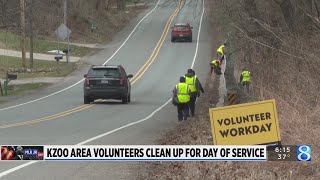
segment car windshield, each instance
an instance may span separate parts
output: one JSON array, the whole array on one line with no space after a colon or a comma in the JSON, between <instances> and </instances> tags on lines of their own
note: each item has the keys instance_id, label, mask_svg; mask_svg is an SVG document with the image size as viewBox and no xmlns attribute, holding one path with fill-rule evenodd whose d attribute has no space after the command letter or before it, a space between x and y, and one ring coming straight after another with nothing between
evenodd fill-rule
<instances>
[{"instance_id":1,"label":"car windshield","mask_svg":"<svg viewBox=\"0 0 320 180\"><path fill-rule=\"evenodd\" d=\"M178 30L189 30L189 27L187 26L175 26L175 29Z\"/></svg>"},{"instance_id":2,"label":"car windshield","mask_svg":"<svg viewBox=\"0 0 320 180\"><path fill-rule=\"evenodd\" d=\"M107 77L119 77L121 76L120 72L118 68L92 68L94 69L90 69L90 71L88 73L88 77L102 78Z\"/></svg>"}]
</instances>

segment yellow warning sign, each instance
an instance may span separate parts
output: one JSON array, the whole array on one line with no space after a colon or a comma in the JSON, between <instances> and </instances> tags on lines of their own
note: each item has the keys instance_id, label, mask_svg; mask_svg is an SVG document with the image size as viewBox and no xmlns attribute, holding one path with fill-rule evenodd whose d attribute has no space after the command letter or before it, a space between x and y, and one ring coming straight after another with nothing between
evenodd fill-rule
<instances>
[{"instance_id":1,"label":"yellow warning sign","mask_svg":"<svg viewBox=\"0 0 320 180\"><path fill-rule=\"evenodd\" d=\"M268 100L264 101L229 106L209 109L213 137L215 145L251 145L266 144L280 142L280 132L279 127L276 107L275 100Z\"/></svg>"}]
</instances>

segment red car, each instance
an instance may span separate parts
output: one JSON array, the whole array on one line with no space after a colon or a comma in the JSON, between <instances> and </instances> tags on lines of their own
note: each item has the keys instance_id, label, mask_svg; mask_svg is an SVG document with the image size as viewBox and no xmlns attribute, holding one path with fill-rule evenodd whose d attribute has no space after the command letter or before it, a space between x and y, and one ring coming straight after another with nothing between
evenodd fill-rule
<instances>
[{"instance_id":1,"label":"red car","mask_svg":"<svg viewBox=\"0 0 320 180\"><path fill-rule=\"evenodd\" d=\"M189 23L178 23L171 27L172 31L171 32L171 42L175 42L177 40L188 40L186 41L192 42L192 31L193 27L191 27Z\"/></svg>"}]
</instances>

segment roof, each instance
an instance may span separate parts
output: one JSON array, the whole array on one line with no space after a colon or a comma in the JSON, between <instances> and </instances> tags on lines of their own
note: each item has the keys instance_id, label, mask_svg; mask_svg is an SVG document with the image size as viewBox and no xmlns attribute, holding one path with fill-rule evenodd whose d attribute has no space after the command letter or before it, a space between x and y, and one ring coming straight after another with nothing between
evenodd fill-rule
<instances>
[{"instance_id":1,"label":"roof","mask_svg":"<svg viewBox=\"0 0 320 180\"><path fill-rule=\"evenodd\" d=\"M173 26L189 26L189 23L177 23Z\"/></svg>"},{"instance_id":2,"label":"roof","mask_svg":"<svg viewBox=\"0 0 320 180\"><path fill-rule=\"evenodd\" d=\"M95 69L102 68L118 68L121 66L119 65L94 65L91 67Z\"/></svg>"}]
</instances>

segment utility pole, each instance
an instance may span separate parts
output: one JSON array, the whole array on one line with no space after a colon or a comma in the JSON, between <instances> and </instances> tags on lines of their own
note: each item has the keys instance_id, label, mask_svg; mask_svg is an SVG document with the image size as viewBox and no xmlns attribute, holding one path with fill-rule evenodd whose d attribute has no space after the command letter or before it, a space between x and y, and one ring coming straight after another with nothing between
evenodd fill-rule
<instances>
[{"instance_id":1,"label":"utility pole","mask_svg":"<svg viewBox=\"0 0 320 180\"><path fill-rule=\"evenodd\" d=\"M22 67L25 68L26 68L26 56L25 39L26 38L25 31L25 2L24 0L20 0L21 17L21 44L22 60Z\"/></svg>"},{"instance_id":2,"label":"utility pole","mask_svg":"<svg viewBox=\"0 0 320 180\"><path fill-rule=\"evenodd\" d=\"M68 28L67 21L67 0L64 0L64 22L65 26L67 26ZM66 54L67 64L69 61L70 46L70 45L69 41L70 42L69 34L68 33L67 40L67 50Z\"/></svg>"},{"instance_id":3,"label":"utility pole","mask_svg":"<svg viewBox=\"0 0 320 180\"><path fill-rule=\"evenodd\" d=\"M30 68L33 68L33 0L30 0L29 16L31 17L29 17L30 23L29 21L30 25L29 27L30 29L29 28L30 34Z\"/></svg>"},{"instance_id":4,"label":"utility pole","mask_svg":"<svg viewBox=\"0 0 320 180\"><path fill-rule=\"evenodd\" d=\"M64 23L67 27L67 0L64 0Z\"/></svg>"}]
</instances>

